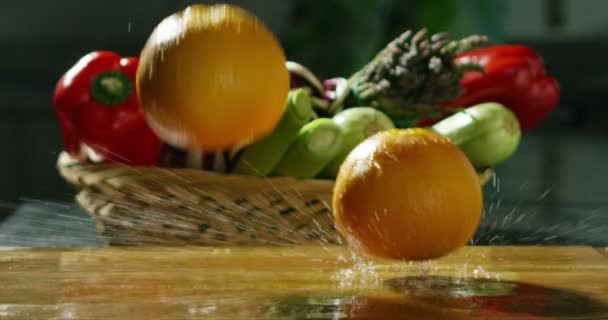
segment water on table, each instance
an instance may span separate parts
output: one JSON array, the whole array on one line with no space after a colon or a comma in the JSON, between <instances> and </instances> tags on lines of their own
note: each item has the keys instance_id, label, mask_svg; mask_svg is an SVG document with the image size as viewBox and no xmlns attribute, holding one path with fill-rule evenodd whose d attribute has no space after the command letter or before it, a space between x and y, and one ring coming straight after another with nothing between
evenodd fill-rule
<instances>
[{"instance_id":1,"label":"water on table","mask_svg":"<svg viewBox=\"0 0 608 320\"><path fill-rule=\"evenodd\" d=\"M385 261L369 261L355 255L347 249L319 245L315 247L263 248L134 248L76 249L65 251L9 251L0 256L0 319L236 319L561 319L608 319L608 282L608 259L597 251L587 248L572 249L488 247L467 248L457 254L438 261L425 263L397 263ZM533 215L521 214L515 208L505 215L497 213L502 200L489 198L483 225L474 239L475 244L506 242L500 236L501 227L528 225ZM538 236L544 243L576 230L586 234L605 232L605 225L584 219L577 230L560 220L556 225L526 236ZM53 216L49 220L64 227L57 238L69 245L74 243L72 237L81 233L91 236L89 245L98 245L94 232L73 232L77 228L92 230L93 224L79 216L64 216L62 221ZM21 236L25 229L16 227L0 239L20 246L22 241L33 241L48 225L39 226L42 215L37 213L29 225L38 228L26 228L27 236ZM48 239L41 239L41 243L48 244Z\"/></svg>"},{"instance_id":2,"label":"water on table","mask_svg":"<svg viewBox=\"0 0 608 320\"><path fill-rule=\"evenodd\" d=\"M452 255L433 262L409 263L362 259L344 247L320 247L280 248L111 248L56 250L5 250L0 256L0 318L17 319L584 319L608 319L608 257L593 248L535 247L468 247Z\"/></svg>"}]
</instances>

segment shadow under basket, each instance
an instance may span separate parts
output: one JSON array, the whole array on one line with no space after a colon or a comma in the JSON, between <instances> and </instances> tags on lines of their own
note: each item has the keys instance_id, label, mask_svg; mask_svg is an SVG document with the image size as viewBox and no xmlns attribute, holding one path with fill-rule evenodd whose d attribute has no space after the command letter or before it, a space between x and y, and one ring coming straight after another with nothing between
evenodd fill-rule
<instances>
[{"instance_id":1,"label":"shadow under basket","mask_svg":"<svg viewBox=\"0 0 608 320\"><path fill-rule=\"evenodd\" d=\"M303 180L286 177L261 178L182 168L134 167L111 164L80 163L65 152L59 156L57 164L60 174L80 191L75 200L94 218L98 231L109 245L162 245L227 246L250 245L339 245L344 243L341 234L336 230L331 210L331 200L334 181L315 179ZM480 174L480 181L483 185L492 177L493 171L489 169Z\"/></svg>"}]
</instances>

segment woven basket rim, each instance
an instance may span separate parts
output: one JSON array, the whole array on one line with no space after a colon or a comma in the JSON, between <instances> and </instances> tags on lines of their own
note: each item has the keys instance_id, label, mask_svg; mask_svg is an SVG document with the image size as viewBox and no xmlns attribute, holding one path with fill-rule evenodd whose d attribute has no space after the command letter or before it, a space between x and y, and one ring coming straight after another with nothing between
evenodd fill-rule
<instances>
[{"instance_id":1,"label":"woven basket rim","mask_svg":"<svg viewBox=\"0 0 608 320\"><path fill-rule=\"evenodd\" d=\"M335 180L318 178L312 179L301 179L290 177L260 177L227 173L222 173L199 169L185 168L147 167L135 166L130 166L108 163L84 163L73 157L65 151L62 151L59 156L57 162L58 171L65 180L76 186L85 187L90 184L87 180L79 179L79 175L73 173L75 168L81 172L86 172L93 169L100 170L106 170L123 168L123 169L139 173L152 170L165 173L176 172L180 172L189 175L216 180L238 180L254 182L274 183L284 185L289 185L305 183L312 185L316 184L323 187L330 187L335 184ZM495 173L493 168L488 168L478 173L480 184L483 186L491 180Z\"/></svg>"},{"instance_id":2,"label":"woven basket rim","mask_svg":"<svg viewBox=\"0 0 608 320\"><path fill-rule=\"evenodd\" d=\"M164 173L179 172L184 175L218 181L230 181L234 180L263 183L267 184L270 183L279 185L290 186L305 183L311 186L330 187L334 185L335 181L328 179L299 179L291 177L260 177L227 173L215 172L206 170L189 168L173 168L159 167L131 166L109 163L95 163L81 162L63 150L60 154L57 161L57 168L62 177L75 186L86 187L92 184L89 180L83 179L79 179L80 175L77 172L84 174L88 171L99 171L115 169L122 169L130 171L134 173L141 173L154 171Z\"/></svg>"}]
</instances>

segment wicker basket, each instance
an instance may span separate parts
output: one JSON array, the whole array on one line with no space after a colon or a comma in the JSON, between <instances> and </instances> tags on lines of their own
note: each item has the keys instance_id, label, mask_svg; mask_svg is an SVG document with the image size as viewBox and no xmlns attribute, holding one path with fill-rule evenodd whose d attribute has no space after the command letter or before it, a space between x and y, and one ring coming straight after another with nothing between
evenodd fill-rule
<instances>
[{"instance_id":1,"label":"wicker basket","mask_svg":"<svg viewBox=\"0 0 608 320\"><path fill-rule=\"evenodd\" d=\"M150 167L133 167L105 164L80 163L64 152L60 156L57 163L60 174L78 189L77 202L95 218L98 231L109 245L209 245L213 246L238 245L344 244L343 239L335 228L331 212L332 180L302 180L280 177L263 179L254 177L224 174L194 169L173 169ZM487 182L493 174L490 169L480 174L481 184Z\"/></svg>"}]
</instances>

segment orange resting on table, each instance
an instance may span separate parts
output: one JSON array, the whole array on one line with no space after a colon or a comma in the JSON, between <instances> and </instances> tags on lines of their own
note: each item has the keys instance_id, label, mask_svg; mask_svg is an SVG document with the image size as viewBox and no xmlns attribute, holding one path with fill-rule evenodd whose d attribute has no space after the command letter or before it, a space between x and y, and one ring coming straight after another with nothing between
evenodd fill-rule
<instances>
[{"instance_id":1,"label":"orange resting on table","mask_svg":"<svg viewBox=\"0 0 608 320\"><path fill-rule=\"evenodd\" d=\"M283 113L289 87L289 75L283 50L275 36L258 18L237 6L229 5L199 5L191 6L164 19L154 30L141 53L137 77L137 88L142 107L152 128L165 141L177 147L188 149L226 149L259 139L273 131Z\"/></svg>"},{"instance_id":2,"label":"orange resting on table","mask_svg":"<svg viewBox=\"0 0 608 320\"><path fill-rule=\"evenodd\" d=\"M385 131L370 137L354 149L341 166L334 189L333 206L337 227L351 245L368 255L392 259L411 260L431 259L445 255L465 245L472 237L480 222L482 207L482 192L477 173L465 155L446 138L426 129L417 128Z\"/></svg>"}]
</instances>

